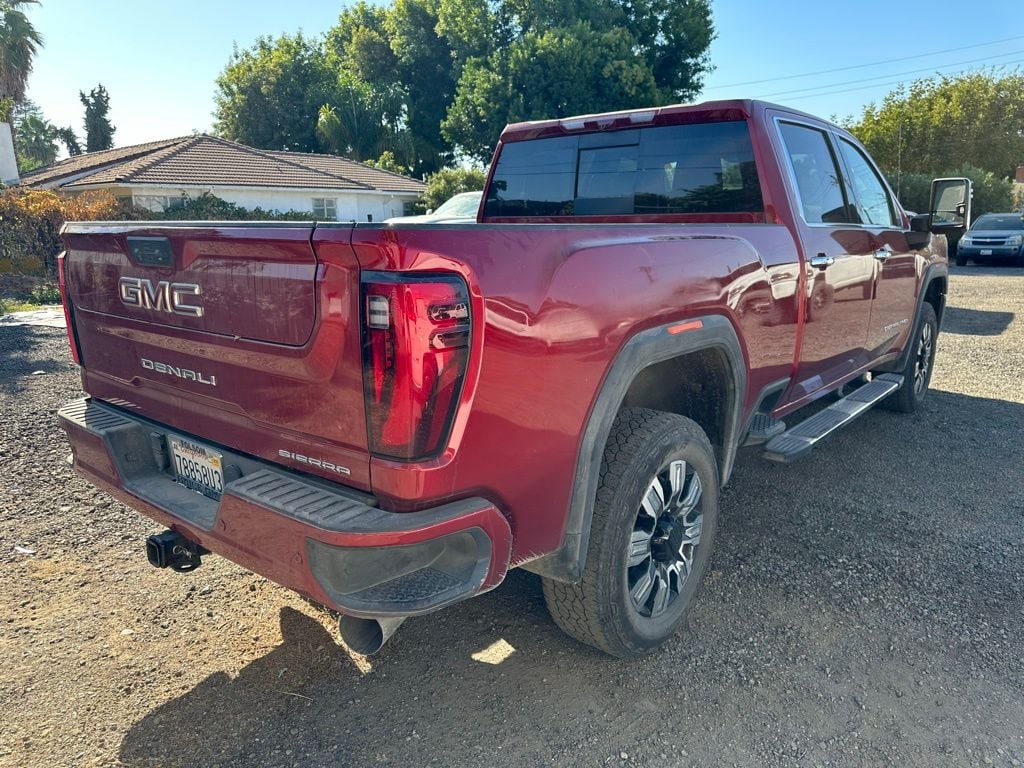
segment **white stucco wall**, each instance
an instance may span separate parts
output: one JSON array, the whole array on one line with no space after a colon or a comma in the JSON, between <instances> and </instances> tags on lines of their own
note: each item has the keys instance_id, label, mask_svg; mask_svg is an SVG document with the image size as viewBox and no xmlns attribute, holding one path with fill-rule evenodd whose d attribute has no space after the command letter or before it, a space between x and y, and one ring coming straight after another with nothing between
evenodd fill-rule
<instances>
[{"instance_id":1,"label":"white stucco wall","mask_svg":"<svg viewBox=\"0 0 1024 768\"><path fill-rule=\"evenodd\" d=\"M5 122L0 122L0 182L11 185L18 183L19 178L13 140L10 125Z\"/></svg>"},{"instance_id":2,"label":"white stucco wall","mask_svg":"<svg viewBox=\"0 0 1024 768\"><path fill-rule=\"evenodd\" d=\"M415 200L419 196L414 193L387 193L372 191L358 191L340 190L226 187L178 187L147 185L126 186L110 187L110 191L117 196L165 195L172 198L181 196L198 197L205 192L209 192L224 200L249 209L257 207L270 211L285 212L290 210L312 212L312 198L331 197L336 199L337 219L341 221L349 220L366 221L369 214L375 223L390 217L403 215L405 202Z\"/></svg>"}]
</instances>

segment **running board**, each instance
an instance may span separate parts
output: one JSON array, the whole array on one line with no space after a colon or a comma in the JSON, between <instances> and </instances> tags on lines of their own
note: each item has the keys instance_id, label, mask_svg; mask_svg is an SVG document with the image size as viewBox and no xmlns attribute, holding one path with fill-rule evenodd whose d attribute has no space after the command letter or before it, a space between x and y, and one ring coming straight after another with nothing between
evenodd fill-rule
<instances>
[{"instance_id":1,"label":"running board","mask_svg":"<svg viewBox=\"0 0 1024 768\"><path fill-rule=\"evenodd\" d=\"M897 374L881 374L846 396L780 435L771 439L765 446L763 458L784 463L790 463L805 456L817 442L848 423L901 387L904 377Z\"/></svg>"},{"instance_id":2,"label":"running board","mask_svg":"<svg viewBox=\"0 0 1024 768\"><path fill-rule=\"evenodd\" d=\"M785 432L786 426L784 422L773 418L767 414L763 413L758 413L753 418L743 446L750 446L763 444Z\"/></svg>"}]
</instances>

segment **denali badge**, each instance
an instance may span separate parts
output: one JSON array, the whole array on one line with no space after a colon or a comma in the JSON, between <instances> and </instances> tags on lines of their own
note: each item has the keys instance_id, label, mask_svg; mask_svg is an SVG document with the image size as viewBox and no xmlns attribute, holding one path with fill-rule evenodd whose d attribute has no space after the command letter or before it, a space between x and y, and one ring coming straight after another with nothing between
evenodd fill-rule
<instances>
[{"instance_id":1,"label":"denali badge","mask_svg":"<svg viewBox=\"0 0 1024 768\"><path fill-rule=\"evenodd\" d=\"M186 380L194 381L211 386L216 386L216 376L204 377L203 373L193 370L170 365L145 358L141 358L141 365L145 369L167 374Z\"/></svg>"},{"instance_id":2,"label":"denali badge","mask_svg":"<svg viewBox=\"0 0 1024 768\"><path fill-rule=\"evenodd\" d=\"M201 288L198 284L178 283L171 283L167 281L160 281L155 284L149 279L124 276L120 278L118 285L120 299L125 305L188 316L203 317L203 308L197 304L186 303L190 297L197 297L201 295Z\"/></svg>"},{"instance_id":3,"label":"denali badge","mask_svg":"<svg viewBox=\"0 0 1024 768\"><path fill-rule=\"evenodd\" d=\"M321 459L294 453L284 449L279 449L278 454L280 457L288 459L332 472L347 475L351 474L350 469Z\"/></svg>"}]
</instances>

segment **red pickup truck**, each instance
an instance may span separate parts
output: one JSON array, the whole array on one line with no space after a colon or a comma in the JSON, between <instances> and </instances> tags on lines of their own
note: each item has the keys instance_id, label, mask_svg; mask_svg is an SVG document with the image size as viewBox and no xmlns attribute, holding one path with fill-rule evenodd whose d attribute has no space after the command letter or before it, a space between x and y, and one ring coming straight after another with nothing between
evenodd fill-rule
<instances>
[{"instance_id":1,"label":"red pickup truck","mask_svg":"<svg viewBox=\"0 0 1024 768\"><path fill-rule=\"evenodd\" d=\"M509 125L501 135L476 221L462 224L246 223L83 223L66 225L60 275L72 352L89 396L60 410L79 474L169 529L146 542L151 563L191 571L212 551L340 612L340 634L356 651L374 652L403 620L494 589L514 566L539 574L553 619L569 634L610 654L631 658L654 650L680 627L709 562L722 488L742 445L761 444L766 458L788 463L878 401L912 413L926 396L947 289L946 241L930 232L938 218L905 213L862 146L849 133L821 119L766 103L735 100ZM796 411L832 392L837 400L802 420ZM947 180L941 200L969 193Z\"/></svg>"}]
</instances>

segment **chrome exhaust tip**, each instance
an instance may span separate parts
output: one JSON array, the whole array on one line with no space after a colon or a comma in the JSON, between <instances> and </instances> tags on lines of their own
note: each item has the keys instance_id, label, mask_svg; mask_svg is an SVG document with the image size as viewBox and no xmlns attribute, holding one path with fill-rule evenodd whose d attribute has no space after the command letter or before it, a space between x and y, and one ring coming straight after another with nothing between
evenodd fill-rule
<instances>
[{"instance_id":1,"label":"chrome exhaust tip","mask_svg":"<svg viewBox=\"0 0 1024 768\"><path fill-rule=\"evenodd\" d=\"M339 619L338 629L339 634L345 645L355 652L365 656L373 655L379 651L404 621L406 617L402 617L375 619L366 619L342 614Z\"/></svg>"}]
</instances>

